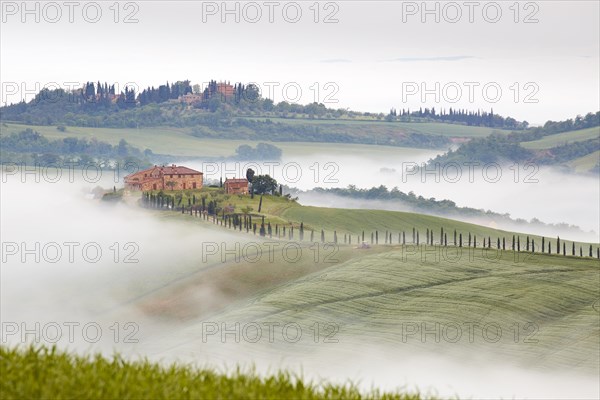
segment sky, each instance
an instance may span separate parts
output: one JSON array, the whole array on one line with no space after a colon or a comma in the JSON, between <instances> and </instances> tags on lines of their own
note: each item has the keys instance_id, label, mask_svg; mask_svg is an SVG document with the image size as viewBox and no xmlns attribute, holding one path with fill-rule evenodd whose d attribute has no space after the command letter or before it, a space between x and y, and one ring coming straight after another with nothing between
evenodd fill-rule
<instances>
[{"instance_id":1,"label":"sky","mask_svg":"<svg viewBox=\"0 0 600 400\"><path fill-rule=\"evenodd\" d=\"M29 100L40 87L74 87L90 80L142 88L187 79L200 84L211 79L258 84L264 96L274 100L304 103L318 101L335 108L387 113L391 108L416 110L420 107L481 109L537 124L550 120L560 120L600 110L600 16L600 3L596 1L478 2L345 1L169 2L164 1L108 2L27 2L3 1L0 46L1 104Z\"/></svg>"}]
</instances>

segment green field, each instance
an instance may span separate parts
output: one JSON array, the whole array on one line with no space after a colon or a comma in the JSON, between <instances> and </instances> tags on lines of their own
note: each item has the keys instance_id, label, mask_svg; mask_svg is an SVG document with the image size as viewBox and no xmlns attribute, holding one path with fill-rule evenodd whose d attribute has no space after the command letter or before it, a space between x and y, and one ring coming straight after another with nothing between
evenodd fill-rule
<instances>
[{"instance_id":1,"label":"green field","mask_svg":"<svg viewBox=\"0 0 600 400\"><path fill-rule=\"evenodd\" d=\"M589 171L597 165L600 161L600 151L595 151L595 152L579 158L569 161L567 164L577 172L584 172Z\"/></svg>"},{"instance_id":2,"label":"green field","mask_svg":"<svg viewBox=\"0 0 600 400\"><path fill-rule=\"evenodd\" d=\"M540 236L519 234L433 216L412 213L391 211L335 209L303 206L281 197L264 196L261 214L257 213L259 196L222 196L219 189L210 188L194 192L188 190L187 195L195 195L197 199L208 193L213 193L207 199L220 199L223 203L234 205L236 214L248 206L252 207L253 223L257 225L257 231L222 226L219 220L216 225L211 218L204 219L177 211L161 211L148 209L153 215L170 220L174 219L196 226L200 229L223 230L237 236L241 247L252 241L260 246L261 257L258 262L247 262L230 257L223 260L219 253L202 263L202 269L194 267L190 276L182 269L182 275L166 285L155 277L149 277L118 296L123 303L135 301L144 312L163 318L191 318L219 311L228 304L241 301L267 290L302 278L307 275L320 273L336 265L369 256L396 252L400 249L412 249L412 227L419 231L421 247L426 243L426 229L433 230L435 245L439 244L441 227L447 233L448 247L440 248L428 246L452 254L459 250L454 247L453 230L457 230L457 237L462 234L463 252L481 252L483 238L492 238L492 248L484 251L491 259L498 255L496 248L498 238L506 240L506 250L499 252L510 260L519 259L538 259L541 241ZM294 227L293 242L302 249L300 258L293 261L293 268L285 268L289 263L278 251L268 248L265 242L280 241L279 249L288 242L290 227ZM572 241L561 240L566 246L567 256L548 256L550 260L562 263L586 263L592 266L600 261L588 257L590 243L576 243L576 256L582 247L584 258L571 257ZM193 298L196 292L209 289L218 290L224 302L198 304L190 307L188 299ZM357 248L362 239L363 230L366 243L371 243L371 234L377 230L379 235L379 244L367 249ZM265 216L265 223L272 223L272 236L260 237L261 216ZM519 238L521 253L510 252L513 234ZM526 237L535 240L536 253L526 252ZM477 239L477 249L467 249L469 232ZM405 231L407 248L399 246L399 234ZM551 242L552 254L556 254L556 238L546 238L546 245ZM392 232L392 243L385 243L385 231ZM300 221L304 224L304 238L300 241L299 232ZM323 229L326 243L315 246L314 242L321 242L321 229ZM334 239L334 230L337 234L338 246L330 246ZM351 244L344 244L344 234L351 238ZM599 245L593 243L593 258ZM279 225L279 234L275 234L275 224ZM272 254L274 258L268 261L266 254ZM287 231L284 236L281 231L285 225ZM314 229L314 239L309 240ZM374 258L373 265L380 261Z\"/></svg>"},{"instance_id":3,"label":"green field","mask_svg":"<svg viewBox=\"0 0 600 400\"><path fill-rule=\"evenodd\" d=\"M12 349L0 346L0 398L5 399L65 399L69 398L92 399L277 399L354 399L373 398L407 400L417 400L422 397L417 394L387 393L371 392L362 394L353 384L340 385L306 382L300 377L283 371L263 378L251 371L246 372L238 370L228 374L209 369L199 369L184 365L163 366L145 361L126 361L117 355L110 359L99 356L79 356L44 347Z\"/></svg>"},{"instance_id":4,"label":"green field","mask_svg":"<svg viewBox=\"0 0 600 400\"><path fill-rule=\"evenodd\" d=\"M305 330L316 322L339 326L336 338L346 346L372 343L407 346L412 345L424 350L441 349L451 354L465 352L479 352L539 369L565 368L595 373L599 373L600 347L598 288L600 281L600 264L598 260L537 254L529 257L509 251L487 253L481 250L443 253L429 252L423 259L423 253L409 246L396 246L393 250L375 255L367 250L359 257L277 287L213 317L215 321L299 323ZM458 342L422 340L420 335L402 336L407 323L419 327L425 322L430 328L437 323L441 325L476 323L480 327L495 323L505 333L493 343L482 338L482 332L476 332L473 342L465 333Z\"/></svg>"},{"instance_id":5,"label":"green field","mask_svg":"<svg viewBox=\"0 0 600 400\"><path fill-rule=\"evenodd\" d=\"M346 129L369 128L370 130L375 129L387 132L400 131L421 133L444 136L465 138L482 137L488 136L492 133L496 132L501 133L510 133L510 131L484 127L469 126L457 124L441 123L429 123L416 122L412 123L404 122L392 122L373 120L327 119L312 119L296 118L292 119L288 118L268 118L273 122L292 125L300 124L305 125L321 125L325 126L338 125ZM266 120L266 118L259 118L253 117L248 119Z\"/></svg>"},{"instance_id":6,"label":"green field","mask_svg":"<svg viewBox=\"0 0 600 400\"><path fill-rule=\"evenodd\" d=\"M68 137L86 138L90 139L94 138L115 145L122 139L143 151L148 148L157 154L166 154L175 156L198 157L226 157L234 155L237 147L242 144L256 145L255 141L247 140L213 139L195 137L191 135L191 128L174 128L170 127L131 129L121 128L104 128L70 127L64 132L57 130L55 126L33 126L8 123L1 128L2 134L9 134L31 128L50 139L60 139ZM348 156L357 155L372 157L406 157L418 154L437 154L434 150L360 144L301 142L273 142L265 141L282 149L284 157L299 157L320 154L343 154Z\"/></svg>"},{"instance_id":7,"label":"green field","mask_svg":"<svg viewBox=\"0 0 600 400\"><path fill-rule=\"evenodd\" d=\"M245 263L229 263L218 270L203 272L193 278L170 285L159 292L146 295L137 305L150 313L164 316L177 313L188 318L210 316L209 321L266 323L270 321L299 324L307 332L314 323L336 325L339 329L335 339L349 347L370 343L385 345L413 346L424 351L439 351L460 357L466 352L474 352L539 370L566 369L597 375L600 358L600 335L598 293L600 282L600 260L596 259L597 244L593 246L594 258L587 257L588 244L584 245L584 257L556 255L555 239L552 239L553 254L509 251L511 233L439 218L409 213L363 210L336 210L286 204L282 198L263 202L266 211L289 221L308 220L317 227L325 227L329 242L334 225L355 233L352 245L344 245L338 229L339 246L334 254L320 249L319 264L313 261L314 250L307 251L312 244L306 239L300 243L305 251L301 260L292 263L279 257L273 262ZM476 341L470 342L465 331L460 342L422 342L419 332L407 338L401 333L407 324L419 326L423 324L460 325L475 323L480 327L490 325L502 327L503 333L500 340L492 342L484 339L482 331L476 333ZM442 225L448 232L455 227L466 238L466 232L478 234L478 249L423 245L425 227L434 228L435 244L439 239L439 229ZM382 244L363 249L358 247L356 239L362 226L377 227L381 235L386 227L395 232L393 244ZM220 307L198 312L202 305L188 300L208 287L218 287L230 295ZM191 329L177 334L171 339L180 344L177 351L192 352L197 344L199 329L191 319ZM407 228L407 242L413 225L420 229L421 246L397 244L398 225ZM201 221L189 216L166 211L165 217L186 220L192 225ZM481 249L479 236L492 235L493 249ZM507 250L494 249L497 236L507 237ZM153 304L163 304L171 302L169 309L152 308ZM247 237L263 240L251 233L240 233L240 240ZM297 345L296 351L302 352L305 345ZM331 255L335 262L322 262ZM525 235L520 235L522 251ZM572 242L567 242L568 255ZM368 242L370 231L365 228Z\"/></svg>"},{"instance_id":8,"label":"green field","mask_svg":"<svg viewBox=\"0 0 600 400\"><path fill-rule=\"evenodd\" d=\"M573 131L565 132L557 134L546 136L538 140L527 142L522 142L521 145L527 149L542 150L570 143L587 140L600 137L600 127L596 127L592 128L584 129Z\"/></svg>"}]
</instances>

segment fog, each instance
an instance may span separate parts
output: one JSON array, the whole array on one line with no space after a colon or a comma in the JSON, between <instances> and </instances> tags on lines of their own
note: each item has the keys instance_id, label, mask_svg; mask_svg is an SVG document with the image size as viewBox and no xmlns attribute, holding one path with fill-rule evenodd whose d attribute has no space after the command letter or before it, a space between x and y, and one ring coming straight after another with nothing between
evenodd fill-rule
<instances>
[{"instance_id":1,"label":"fog","mask_svg":"<svg viewBox=\"0 0 600 400\"><path fill-rule=\"evenodd\" d=\"M574 240L599 241L600 228L600 177L592 175L577 175L561 171L555 168L533 165L504 165L488 164L479 166L459 165L460 169L449 166L417 171L413 168L434 157L440 152L399 148L383 151L376 145L371 152L367 145L360 152L351 147L352 153L348 154L345 146L341 144L335 154L331 154L331 147L309 155L289 156L284 152L282 160L277 162L224 162L214 163L198 160L189 164L205 172L205 178L214 179L244 176L247 168L252 168L259 174L269 174L285 185L303 190L309 190L315 187L332 188L354 186L367 189L376 186L384 185L389 189L396 187L404 193L414 192L418 196L440 200L447 199L455 202L457 206L488 210L502 214L510 214L511 218L529 220L536 218L545 223L576 225L585 233L575 234L571 231L562 231L531 228L533 233L554 236L559 235ZM382 208L393 210L404 210L401 205L391 205L380 202L361 202L344 199L321 198L300 195L300 204L356 208ZM500 229L531 230L526 228L505 224ZM454 214L447 217L458 219Z\"/></svg>"},{"instance_id":2,"label":"fog","mask_svg":"<svg viewBox=\"0 0 600 400\"><path fill-rule=\"evenodd\" d=\"M366 343L343 337L336 344L284 343L204 343L201 339L201 323L219 317L210 311L193 318L167 317L140 307L140 299L163 301L158 294L167 287L177 290L179 284L208 270L218 273L222 265L216 257L203 262L201 243L206 242L242 243L253 239L190 218L164 218L163 214L140 208L133 204L105 204L89 195L94 186L112 187L115 183L110 175L93 184L84 180L34 183L14 176L3 179L0 193L2 250L2 265L0 269L2 344L16 345L35 341L35 334L23 334L24 329L35 331L35 324L40 322L41 342L86 353L100 351L109 356L114 350L133 360L144 357L163 362L178 361L230 370L238 364L246 368L254 365L259 373L273 372L280 368L300 371L309 379L329 379L342 383L355 380L362 389L417 389L439 395L484 398L513 397L550 398L598 398L597 376L532 370L495 355L493 345L479 353L470 348L453 347L454 355L406 346ZM394 163L371 160L353 164L342 157L337 160L340 166L338 187L353 183L363 188L385 183L409 191L396 182L397 175L378 172L381 166L394 167ZM580 213L590 212L597 188L580 188L590 183L586 178L577 178L577 183L568 180L559 192L549 184L534 186L548 194L566 192L584 209L563 214L556 219L576 223ZM493 198L502 185L496 184L469 197L459 191L445 197L468 200L467 205L476 206L477 201L505 205L504 210L518 209L520 202L505 195L503 202ZM219 288L203 288L187 306L201 308L207 303L222 303L228 313L237 308ZM542 219L553 214L545 209L547 197L543 207L527 206L526 211ZM431 193L444 194L444 184L432 185ZM73 243L73 263L69 258L69 247L63 243ZM543 200L542 192L524 196ZM57 323L62 329L60 337L54 341ZM428 187L415 185L415 192L425 192ZM575 186L582 189L579 196L573 196ZM82 248L91 243L90 251L84 255ZM98 258L93 250L98 248L103 252ZM92 324L86 333L81 332L86 324ZM73 341L67 332L73 326ZM313 165L303 160L303 168ZM10 244L19 246L15 254ZM63 252L58 258L57 247ZM561 207L556 200L557 213ZM481 359L472 357L481 353Z\"/></svg>"},{"instance_id":3,"label":"fog","mask_svg":"<svg viewBox=\"0 0 600 400\"><path fill-rule=\"evenodd\" d=\"M401 201L383 200L357 199L328 193L307 192L297 194L300 203L304 205L312 206L354 209L367 209L397 211L413 212L438 216L489 227L496 229L511 231L550 237L560 236L561 238L570 240L596 243L600 240L598 234L594 231L586 231L574 227L570 229L548 225L544 226L526 223L519 223L488 215L474 216L463 215L459 213L446 213L438 211L429 211L413 207Z\"/></svg>"}]
</instances>

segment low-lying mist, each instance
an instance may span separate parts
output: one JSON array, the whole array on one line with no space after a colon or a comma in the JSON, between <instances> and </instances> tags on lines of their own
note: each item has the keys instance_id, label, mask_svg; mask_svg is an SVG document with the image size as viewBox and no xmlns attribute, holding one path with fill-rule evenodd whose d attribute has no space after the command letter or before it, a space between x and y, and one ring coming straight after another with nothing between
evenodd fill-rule
<instances>
[{"instance_id":1,"label":"low-lying mist","mask_svg":"<svg viewBox=\"0 0 600 400\"><path fill-rule=\"evenodd\" d=\"M436 151L398 148L382 151L380 147L372 145L374 151L368 151L370 146L364 146L363 151L353 150L352 154L345 154L345 149L342 145L336 154L330 154L331 147L307 156L286 156L285 150L281 161L263 161L204 163L200 160L189 164L205 172L205 178L214 179L245 176L246 168L253 168L257 174L269 174L285 185L303 190L309 190L316 187L331 188L345 188L351 185L365 189L383 185L390 189L396 187L404 193L414 192L418 196L440 200L446 199L454 201L459 207L470 207L510 215L512 219L522 219L529 221L535 218L545 223L576 225L589 234L574 235L568 232L537 230L532 232L551 236L564 235L575 240L598 241L600 224L600 176L569 173L552 167L532 165L507 165L489 164L477 166L469 165L429 167L420 170L414 169L436 155ZM403 210L401 205L396 208L384 203L372 203L352 202L347 199L338 203L328 198L321 200L315 197L301 196L300 203L305 204L357 208L376 208L380 206L392 210ZM502 229L513 229L509 223ZM514 229L528 231L529 227L518 229Z\"/></svg>"},{"instance_id":2,"label":"low-lying mist","mask_svg":"<svg viewBox=\"0 0 600 400\"><path fill-rule=\"evenodd\" d=\"M92 198L90 192L96 184L110 189L114 183L109 179L93 184L85 182L31 183L9 178L2 184L0 201L2 220L0 233L2 237L1 298L2 344L14 345L36 341L84 352L100 351L107 355L116 350L128 358L144 357L163 362L176 360L217 367L256 366L259 372L273 372L280 367L302 372L306 378L358 382L363 389L417 389L444 397L451 396L486 398L508 397L555 398L598 398L597 380L588 376L573 376L565 372L536 372L508 363L496 362L493 351L474 359L467 348L463 358L433 353L391 344L361 345L351 341L299 347L294 344L202 343L199 325L211 316L200 312L196 318L169 318L140 307L140 299L154 299L166 288L174 288L191 277L199 277L207 268L217 274L222 265L216 257L203 262L202 243L244 243L252 238L182 216L165 218L164 214L139 208L133 204L110 204ZM521 212L542 218L553 213L544 207L553 208L558 215L550 220L577 222L577 215L588 213L597 191L586 178L578 178L557 191L551 184L534 186L537 191L547 189L546 196L561 192L560 199L543 198L542 193L524 195L544 202L537 205L514 199L516 189L507 184L503 202L493 196L503 192L498 185L478 191L474 184L470 195L444 191L455 186L432 185L422 187L422 193L428 188L438 196L463 201L468 205L490 202L490 206L505 204L504 210L525 208ZM361 163L350 169L340 168L340 182L333 186L353 184L369 187L380 183L407 189L396 182L397 176L376 172L378 166ZM236 308L227 293L204 287L190 307L221 303L226 308ZM572 197L572 206L560 203L567 197Z\"/></svg>"},{"instance_id":3,"label":"low-lying mist","mask_svg":"<svg viewBox=\"0 0 600 400\"><path fill-rule=\"evenodd\" d=\"M531 223L520 223L515 220L511 221L485 214L477 216L464 215L456 212L442 212L435 210L426 210L414 207L401 201L364 199L356 199L330 193L308 192L298 193L299 203L309 206L354 209L366 209L411 212L437 216L503 230L550 237L559 236L564 239L597 243L599 239L598 233L592 231L588 232L575 228L567 228Z\"/></svg>"}]
</instances>

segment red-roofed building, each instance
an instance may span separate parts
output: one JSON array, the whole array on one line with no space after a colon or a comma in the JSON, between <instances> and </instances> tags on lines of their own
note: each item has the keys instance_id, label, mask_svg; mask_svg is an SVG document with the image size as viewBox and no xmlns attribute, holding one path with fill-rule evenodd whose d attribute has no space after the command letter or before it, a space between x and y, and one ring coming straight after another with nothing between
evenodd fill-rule
<instances>
[{"instance_id":1,"label":"red-roofed building","mask_svg":"<svg viewBox=\"0 0 600 400\"><path fill-rule=\"evenodd\" d=\"M244 178L238 179L231 179L227 178L224 183L225 194L249 194L249 187L248 180Z\"/></svg>"},{"instance_id":2,"label":"red-roofed building","mask_svg":"<svg viewBox=\"0 0 600 400\"><path fill-rule=\"evenodd\" d=\"M170 166L157 166L129 175L124 178L126 189L143 191L154 190L178 190L201 189L203 185L203 173L183 166L177 166L174 164Z\"/></svg>"},{"instance_id":3,"label":"red-roofed building","mask_svg":"<svg viewBox=\"0 0 600 400\"><path fill-rule=\"evenodd\" d=\"M221 83L217 83L216 87L217 93L218 93L226 97L232 97L234 94L234 87L228 83L220 82Z\"/></svg>"}]
</instances>

